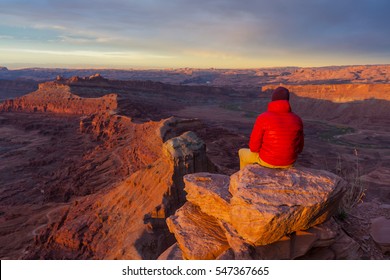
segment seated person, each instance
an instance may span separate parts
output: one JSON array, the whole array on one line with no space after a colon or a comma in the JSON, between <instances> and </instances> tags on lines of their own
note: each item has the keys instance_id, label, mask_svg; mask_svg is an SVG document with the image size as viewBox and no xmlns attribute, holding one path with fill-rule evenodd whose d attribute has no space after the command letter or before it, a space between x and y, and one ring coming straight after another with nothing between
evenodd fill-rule
<instances>
[{"instance_id":1,"label":"seated person","mask_svg":"<svg viewBox=\"0 0 390 280\"><path fill-rule=\"evenodd\" d=\"M269 168L290 168L297 159L298 154L302 152L304 144L303 125L301 118L292 112L289 102L289 90L283 87L279 87L272 93L272 100L268 105L268 110L258 116L254 125L250 138L249 145L249 149L245 148L239 150L240 166L240 170L249 164L256 163Z\"/></svg>"}]
</instances>

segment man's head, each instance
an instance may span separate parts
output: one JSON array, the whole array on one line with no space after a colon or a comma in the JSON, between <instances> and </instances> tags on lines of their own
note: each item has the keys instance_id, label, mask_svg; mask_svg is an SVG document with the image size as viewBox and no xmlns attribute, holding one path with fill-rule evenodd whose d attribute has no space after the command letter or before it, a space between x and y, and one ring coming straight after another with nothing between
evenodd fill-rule
<instances>
[{"instance_id":1,"label":"man's head","mask_svg":"<svg viewBox=\"0 0 390 280\"><path fill-rule=\"evenodd\" d=\"M289 90L287 88L283 87L279 87L275 89L272 94L272 101L281 100L285 100L289 101Z\"/></svg>"}]
</instances>

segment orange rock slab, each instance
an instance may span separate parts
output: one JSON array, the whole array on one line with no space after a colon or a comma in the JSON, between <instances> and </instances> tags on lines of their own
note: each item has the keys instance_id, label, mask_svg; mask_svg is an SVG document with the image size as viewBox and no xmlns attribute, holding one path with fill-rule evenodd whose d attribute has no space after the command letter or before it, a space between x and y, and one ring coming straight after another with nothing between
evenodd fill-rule
<instances>
[{"instance_id":1,"label":"orange rock slab","mask_svg":"<svg viewBox=\"0 0 390 280\"><path fill-rule=\"evenodd\" d=\"M297 231L307 229L323 222L333 215L344 192L345 182L338 176L326 171L302 168L278 169L271 169L255 165L250 165L231 176L229 191L232 195L230 216L232 224L240 236L256 245L265 245L275 242L287 234Z\"/></svg>"}]
</instances>

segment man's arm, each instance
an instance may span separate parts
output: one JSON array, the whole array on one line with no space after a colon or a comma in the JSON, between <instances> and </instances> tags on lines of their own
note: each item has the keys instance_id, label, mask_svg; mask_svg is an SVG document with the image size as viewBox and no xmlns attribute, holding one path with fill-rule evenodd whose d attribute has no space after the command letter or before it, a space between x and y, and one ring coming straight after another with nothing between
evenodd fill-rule
<instances>
[{"instance_id":1,"label":"man's arm","mask_svg":"<svg viewBox=\"0 0 390 280\"><path fill-rule=\"evenodd\" d=\"M259 152L262 145L262 141L264 132L262 125L262 119L260 115L256 120L250 137L249 146L251 152Z\"/></svg>"}]
</instances>

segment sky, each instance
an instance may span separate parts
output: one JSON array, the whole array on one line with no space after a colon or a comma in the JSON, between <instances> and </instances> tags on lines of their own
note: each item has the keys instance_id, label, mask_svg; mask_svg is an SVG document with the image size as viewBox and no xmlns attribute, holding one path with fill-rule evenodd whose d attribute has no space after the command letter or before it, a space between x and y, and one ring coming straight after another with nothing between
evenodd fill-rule
<instances>
[{"instance_id":1,"label":"sky","mask_svg":"<svg viewBox=\"0 0 390 280\"><path fill-rule=\"evenodd\" d=\"M223 68L253 68L283 66L311 66L390 64L390 0L104 0L0 0L0 65L10 68L38 67L85 68Z\"/></svg>"}]
</instances>

